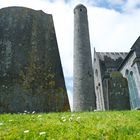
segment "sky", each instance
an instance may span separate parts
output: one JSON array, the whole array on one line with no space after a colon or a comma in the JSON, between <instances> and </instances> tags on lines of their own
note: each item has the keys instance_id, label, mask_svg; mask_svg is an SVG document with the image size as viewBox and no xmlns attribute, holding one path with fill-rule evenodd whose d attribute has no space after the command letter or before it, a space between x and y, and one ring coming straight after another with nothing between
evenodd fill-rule
<instances>
[{"instance_id":1,"label":"sky","mask_svg":"<svg viewBox=\"0 0 140 140\"><path fill-rule=\"evenodd\" d=\"M72 109L72 99L73 93L72 89L73 85L72 86L73 80L73 35L74 28L73 17L73 10L76 5L80 3L85 5L87 7L88 13L89 28L92 53L94 48L98 51L105 52L129 52L132 46L140 34L140 0L0 0L0 8L11 6L22 6L30 8L37 10L42 10L46 13L53 15L54 24L56 33L59 50L62 64L65 80L68 94L71 107Z\"/></svg>"}]
</instances>

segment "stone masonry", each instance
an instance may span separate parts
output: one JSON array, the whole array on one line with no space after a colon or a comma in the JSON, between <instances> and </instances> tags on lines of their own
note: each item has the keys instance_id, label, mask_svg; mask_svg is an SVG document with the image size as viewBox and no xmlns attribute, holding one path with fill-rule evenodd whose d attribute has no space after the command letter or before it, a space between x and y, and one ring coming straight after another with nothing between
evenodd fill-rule
<instances>
[{"instance_id":1,"label":"stone masonry","mask_svg":"<svg viewBox=\"0 0 140 140\"><path fill-rule=\"evenodd\" d=\"M55 32L52 15L44 13L43 11L36 11L31 9L20 7L9 7L7 8L0 9L0 113L12 113L23 112L26 110L30 112L34 111L39 112L46 112L67 111L70 109L64 79L58 48Z\"/></svg>"},{"instance_id":2,"label":"stone masonry","mask_svg":"<svg viewBox=\"0 0 140 140\"><path fill-rule=\"evenodd\" d=\"M77 5L74 10L74 82L73 87L74 85L73 94L73 110L76 111L87 111L94 110L95 108L96 101L95 100L94 83L92 65L91 51L90 44L89 35L88 22L87 15L87 11L86 7L80 4L81 5Z\"/></svg>"}]
</instances>

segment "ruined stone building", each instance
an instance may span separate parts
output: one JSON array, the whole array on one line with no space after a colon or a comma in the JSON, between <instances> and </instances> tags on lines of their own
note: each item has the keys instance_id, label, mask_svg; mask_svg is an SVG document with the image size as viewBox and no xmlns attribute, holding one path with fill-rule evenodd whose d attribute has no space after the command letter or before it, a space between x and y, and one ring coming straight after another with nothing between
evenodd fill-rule
<instances>
[{"instance_id":1,"label":"ruined stone building","mask_svg":"<svg viewBox=\"0 0 140 140\"><path fill-rule=\"evenodd\" d=\"M64 78L61 64L57 42L56 37L52 15L47 14L40 10L36 11L31 9L20 7L9 7L7 8L0 9L0 113L12 113L23 112L26 110L30 112L34 111L39 112L49 112L66 111L70 110L70 109Z\"/></svg>"},{"instance_id":2,"label":"ruined stone building","mask_svg":"<svg viewBox=\"0 0 140 140\"><path fill-rule=\"evenodd\" d=\"M131 48L130 52L127 55L121 64L118 68L118 71L122 73L123 76L127 79L128 83L129 90L129 94L131 109L139 109L140 107L140 37L139 37Z\"/></svg>"},{"instance_id":3,"label":"ruined stone building","mask_svg":"<svg viewBox=\"0 0 140 140\"><path fill-rule=\"evenodd\" d=\"M93 62L94 72L94 79L96 96L97 110L107 110L111 109L111 110L115 109L119 110L124 109L130 109L129 100L129 94L127 82L126 77L125 79L119 71L118 73L118 68L123 61L127 54L128 53L124 53L106 52L96 52L94 49L94 58Z\"/></svg>"},{"instance_id":4,"label":"ruined stone building","mask_svg":"<svg viewBox=\"0 0 140 140\"><path fill-rule=\"evenodd\" d=\"M140 36L136 41L132 47L129 53L123 52L98 52L94 49L92 64L89 62L91 58L90 52L85 51L89 46L86 44L90 44L89 37L87 37L88 28L82 30L84 26L87 26L88 22L86 22L86 25L84 20L87 13L85 6L81 5L76 6L74 10L74 21L75 19L74 26L74 67L74 97L73 95L74 101L74 111L81 111L78 107L81 106L83 102L83 100L87 101L89 97L96 97L96 102L94 98L91 99L95 104L97 110L123 110L136 109L140 108ZM85 104L86 109L82 107L83 111L88 111L93 104ZM93 77L91 73L89 77L88 73L90 72L90 68L89 64L93 65L92 71L93 69ZM89 90L89 85L92 83L94 84L93 90ZM91 77L94 79L94 83L89 80ZM80 25L79 22L83 22ZM79 28L76 28L78 24ZM83 77L86 76L86 78ZM84 88L84 93L83 91Z\"/></svg>"},{"instance_id":5,"label":"ruined stone building","mask_svg":"<svg viewBox=\"0 0 140 140\"><path fill-rule=\"evenodd\" d=\"M139 37L134 44L131 49L129 53L118 52L96 52L94 49L94 58L93 62L94 74L95 89L96 93L97 101L96 100L97 105L97 109L105 110L112 109L122 110L125 109L139 109L140 107L140 37Z\"/></svg>"}]
</instances>

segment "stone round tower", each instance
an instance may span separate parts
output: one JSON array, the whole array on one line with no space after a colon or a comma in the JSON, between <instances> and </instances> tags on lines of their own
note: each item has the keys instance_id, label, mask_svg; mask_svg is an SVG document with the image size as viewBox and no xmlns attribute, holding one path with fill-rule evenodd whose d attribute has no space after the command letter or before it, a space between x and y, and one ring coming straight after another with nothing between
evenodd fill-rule
<instances>
[{"instance_id":1,"label":"stone round tower","mask_svg":"<svg viewBox=\"0 0 140 140\"><path fill-rule=\"evenodd\" d=\"M91 50L90 45L89 32L87 14L87 10L85 6L81 4L80 4L76 6L74 10L74 74L73 93L73 111L87 111L94 110L95 108L96 101L95 100L94 81L92 65Z\"/></svg>"}]
</instances>

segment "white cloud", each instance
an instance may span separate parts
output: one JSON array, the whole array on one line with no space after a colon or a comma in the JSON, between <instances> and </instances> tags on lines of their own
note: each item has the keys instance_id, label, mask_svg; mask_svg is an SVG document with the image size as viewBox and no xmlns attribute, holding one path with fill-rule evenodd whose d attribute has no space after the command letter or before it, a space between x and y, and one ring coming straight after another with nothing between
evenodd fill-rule
<instances>
[{"instance_id":1,"label":"white cloud","mask_svg":"<svg viewBox=\"0 0 140 140\"><path fill-rule=\"evenodd\" d=\"M124 6L124 11L131 12L135 11L138 5L140 6L140 0L128 0L126 4Z\"/></svg>"},{"instance_id":2,"label":"white cloud","mask_svg":"<svg viewBox=\"0 0 140 140\"><path fill-rule=\"evenodd\" d=\"M107 1L113 5L120 5L124 4L126 0L109 0Z\"/></svg>"},{"instance_id":3,"label":"white cloud","mask_svg":"<svg viewBox=\"0 0 140 140\"><path fill-rule=\"evenodd\" d=\"M63 0L56 0L58 1L52 3L47 0L0 0L0 8L10 6L24 6L35 9L40 10L41 8L44 12L49 13L53 15L54 22L58 43L60 53L65 77L68 89L68 93L71 105L72 105L72 91L69 85L70 80L69 82L67 79L73 76L73 9L78 3L82 3L86 5L88 10L89 25L91 42L92 48L95 47L97 51L129 51L131 46L140 34L140 20L139 16L140 14L140 10L135 8L138 3L139 5L140 0L129 0L124 5L123 0L116 0L110 1L110 2L122 4L123 2L123 11L125 12L120 13L114 10L104 9L106 8L95 7L91 6L91 1L87 0L74 0L66 4ZM92 1L92 5L94 2L96 1ZM71 80L72 82L72 77Z\"/></svg>"},{"instance_id":4,"label":"white cloud","mask_svg":"<svg viewBox=\"0 0 140 140\"><path fill-rule=\"evenodd\" d=\"M139 13L140 15L140 10L134 10L136 11L130 14L126 13L120 13L116 11L103 8L91 7L88 8L89 17L90 35L92 46L93 47L95 47L97 51L129 51L131 46L138 37L140 34L140 27L139 29L140 20L138 17Z\"/></svg>"}]
</instances>

